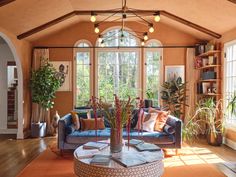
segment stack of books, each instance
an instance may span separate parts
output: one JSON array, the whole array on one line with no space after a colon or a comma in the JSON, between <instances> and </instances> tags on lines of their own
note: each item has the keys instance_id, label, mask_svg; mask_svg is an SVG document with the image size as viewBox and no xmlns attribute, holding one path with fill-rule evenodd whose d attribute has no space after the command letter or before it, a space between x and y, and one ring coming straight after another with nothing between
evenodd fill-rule
<instances>
[{"instance_id":1,"label":"stack of books","mask_svg":"<svg viewBox=\"0 0 236 177\"><path fill-rule=\"evenodd\" d=\"M97 165L108 166L110 162L111 156L112 155L108 155L98 154L96 155L94 155L94 156L90 162L91 165Z\"/></svg>"},{"instance_id":2,"label":"stack of books","mask_svg":"<svg viewBox=\"0 0 236 177\"><path fill-rule=\"evenodd\" d=\"M101 150L107 147L108 147L108 143L100 142L89 142L83 145L83 149L96 149Z\"/></svg>"}]
</instances>

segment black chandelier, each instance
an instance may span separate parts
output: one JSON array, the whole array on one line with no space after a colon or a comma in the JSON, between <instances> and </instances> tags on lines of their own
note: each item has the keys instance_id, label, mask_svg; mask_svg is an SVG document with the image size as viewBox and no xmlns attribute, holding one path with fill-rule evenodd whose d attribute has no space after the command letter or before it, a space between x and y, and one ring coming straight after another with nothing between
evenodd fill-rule
<instances>
[{"instance_id":1,"label":"black chandelier","mask_svg":"<svg viewBox=\"0 0 236 177\"><path fill-rule=\"evenodd\" d=\"M104 44L106 40L110 40L115 36L119 36L121 41L122 42L125 36L125 34L128 34L137 38L141 40L141 45L143 46L145 45L145 41L148 40L148 35L149 33L153 33L155 31L153 23L145 18L148 17L152 16L153 17L155 22L159 22L160 20L160 11L151 11L153 10L145 11L132 8L128 8L126 0L122 0L122 8L120 8L104 11L104 13L101 12L91 11L91 14L90 21L94 23L94 32L99 35L98 36L98 41L100 46L103 47L106 45ZM109 19L111 23L112 22L119 22L121 23L121 27L118 31L119 34L113 34L109 36L104 36L100 33L100 29L99 28L103 23L108 21ZM147 31L132 31L125 29L125 23L128 18L137 18L143 22L147 27ZM98 22L97 21L97 16L99 16L100 15L108 15L104 19ZM116 18L111 20L112 16L114 18ZM124 33L125 30L126 33Z\"/></svg>"}]
</instances>

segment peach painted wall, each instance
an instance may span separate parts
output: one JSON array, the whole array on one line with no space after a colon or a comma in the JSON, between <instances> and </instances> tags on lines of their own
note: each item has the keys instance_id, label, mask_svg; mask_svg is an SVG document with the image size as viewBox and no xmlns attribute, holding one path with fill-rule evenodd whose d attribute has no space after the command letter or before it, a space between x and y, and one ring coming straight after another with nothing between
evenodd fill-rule
<instances>
[{"instance_id":1,"label":"peach painted wall","mask_svg":"<svg viewBox=\"0 0 236 177\"><path fill-rule=\"evenodd\" d=\"M23 74L23 101L24 99L23 108L24 127L24 131L28 130L30 126L30 118L31 110L30 112L31 104L30 96L29 83L30 70L31 62L31 55L32 47L30 43L28 41L22 40L21 41L16 38L16 36L11 33L0 27L0 31L6 35L11 41L15 47L21 61L22 70Z\"/></svg>"},{"instance_id":2,"label":"peach painted wall","mask_svg":"<svg viewBox=\"0 0 236 177\"><path fill-rule=\"evenodd\" d=\"M32 46L74 46L77 40L85 39L89 41L94 45L95 45L97 37L93 30L93 24L88 22L81 22L55 33L45 37L32 42ZM194 45L197 41L197 39L190 35L185 33L165 24L159 23L156 27L156 31L152 34L149 35L149 39L156 39L160 41L164 45ZM51 113L54 114L55 110L58 110L60 115L64 115L73 109L73 91L69 92L57 92L55 102L55 106ZM163 52L164 65L184 65L186 58L186 48L181 48L179 49L164 49ZM50 49L50 60L55 61L66 60L73 61L73 49ZM147 27L135 22L128 22L126 26L131 29L135 31L146 31ZM115 23L108 23L101 25L101 31L105 30L110 27L119 26L119 24ZM164 75L164 69L163 72Z\"/></svg>"},{"instance_id":3,"label":"peach painted wall","mask_svg":"<svg viewBox=\"0 0 236 177\"><path fill-rule=\"evenodd\" d=\"M223 45L228 42L235 40L236 40L236 28L233 29L222 35L222 38L220 40ZM236 143L236 126L232 127L231 125L230 127L226 129L225 133L225 137Z\"/></svg>"}]
</instances>

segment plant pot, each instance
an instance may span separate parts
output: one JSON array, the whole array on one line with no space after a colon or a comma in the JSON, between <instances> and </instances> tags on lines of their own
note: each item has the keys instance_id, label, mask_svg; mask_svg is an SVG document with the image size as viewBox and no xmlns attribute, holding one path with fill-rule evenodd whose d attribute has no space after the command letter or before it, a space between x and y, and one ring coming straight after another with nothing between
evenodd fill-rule
<instances>
[{"instance_id":1,"label":"plant pot","mask_svg":"<svg viewBox=\"0 0 236 177\"><path fill-rule=\"evenodd\" d=\"M214 133L210 131L207 135L207 140L208 144L215 146L220 146L222 143L222 134L217 132L215 133Z\"/></svg>"},{"instance_id":2,"label":"plant pot","mask_svg":"<svg viewBox=\"0 0 236 177\"><path fill-rule=\"evenodd\" d=\"M119 132L118 129L114 128L111 128L110 139L110 149L111 153L117 153L122 151L123 141L122 143L123 137L122 138L123 133L123 129L121 128Z\"/></svg>"},{"instance_id":3,"label":"plant pot","mask_svg":"<svg viewBox=\"0 0 236 177\"><path fill-rule=\"evenodd\" d=\"M145 98L144 103L145 108L148 108L153 106L153 100L147 99L146 100Z\"/></svg>"},{"instance_id":4,"label":"plant pot","mask_svg":"<svg viewBox=\"0 0 236 177\"><path fill-rule=\"evenodd\" d=\"M43 123L32 123L31 126L31 136L37 138L46 136L46 122L41 122Z\"/></svg>"}]
</instances>

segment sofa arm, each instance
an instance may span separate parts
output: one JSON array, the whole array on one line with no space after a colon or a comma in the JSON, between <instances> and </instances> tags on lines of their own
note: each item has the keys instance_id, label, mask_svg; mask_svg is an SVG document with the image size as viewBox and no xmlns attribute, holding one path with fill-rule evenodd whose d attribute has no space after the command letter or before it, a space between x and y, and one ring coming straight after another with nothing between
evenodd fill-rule
<instances>
[{"instance_id":1,"label":"sofa arm","mask_svg":"<svg viewBox=\"0 0 236 177\"><path fill-rule=\"evenodd\" d=\"M175 131L174 135L175 137L175 148L181 148L182 144L182 121L179 119L173 116L169 116L166 123L170 126L174 127Z\"/></svg>"},{"instance_id":2,"label":"sofa arm","mask_svg":"<svg viewBox=\"0 0 236 177\"><path fill-rule=\"evenodd\" d=\"M59 120L58 125L58 138L57 136L58 142L57 140L58 145L58 149L62 150L63 148L64 150L64 144L66 136L66 127L71 125L72 123L72 119L71 114L68 114L66 115Z\"/></svg>"}]
</instances>

